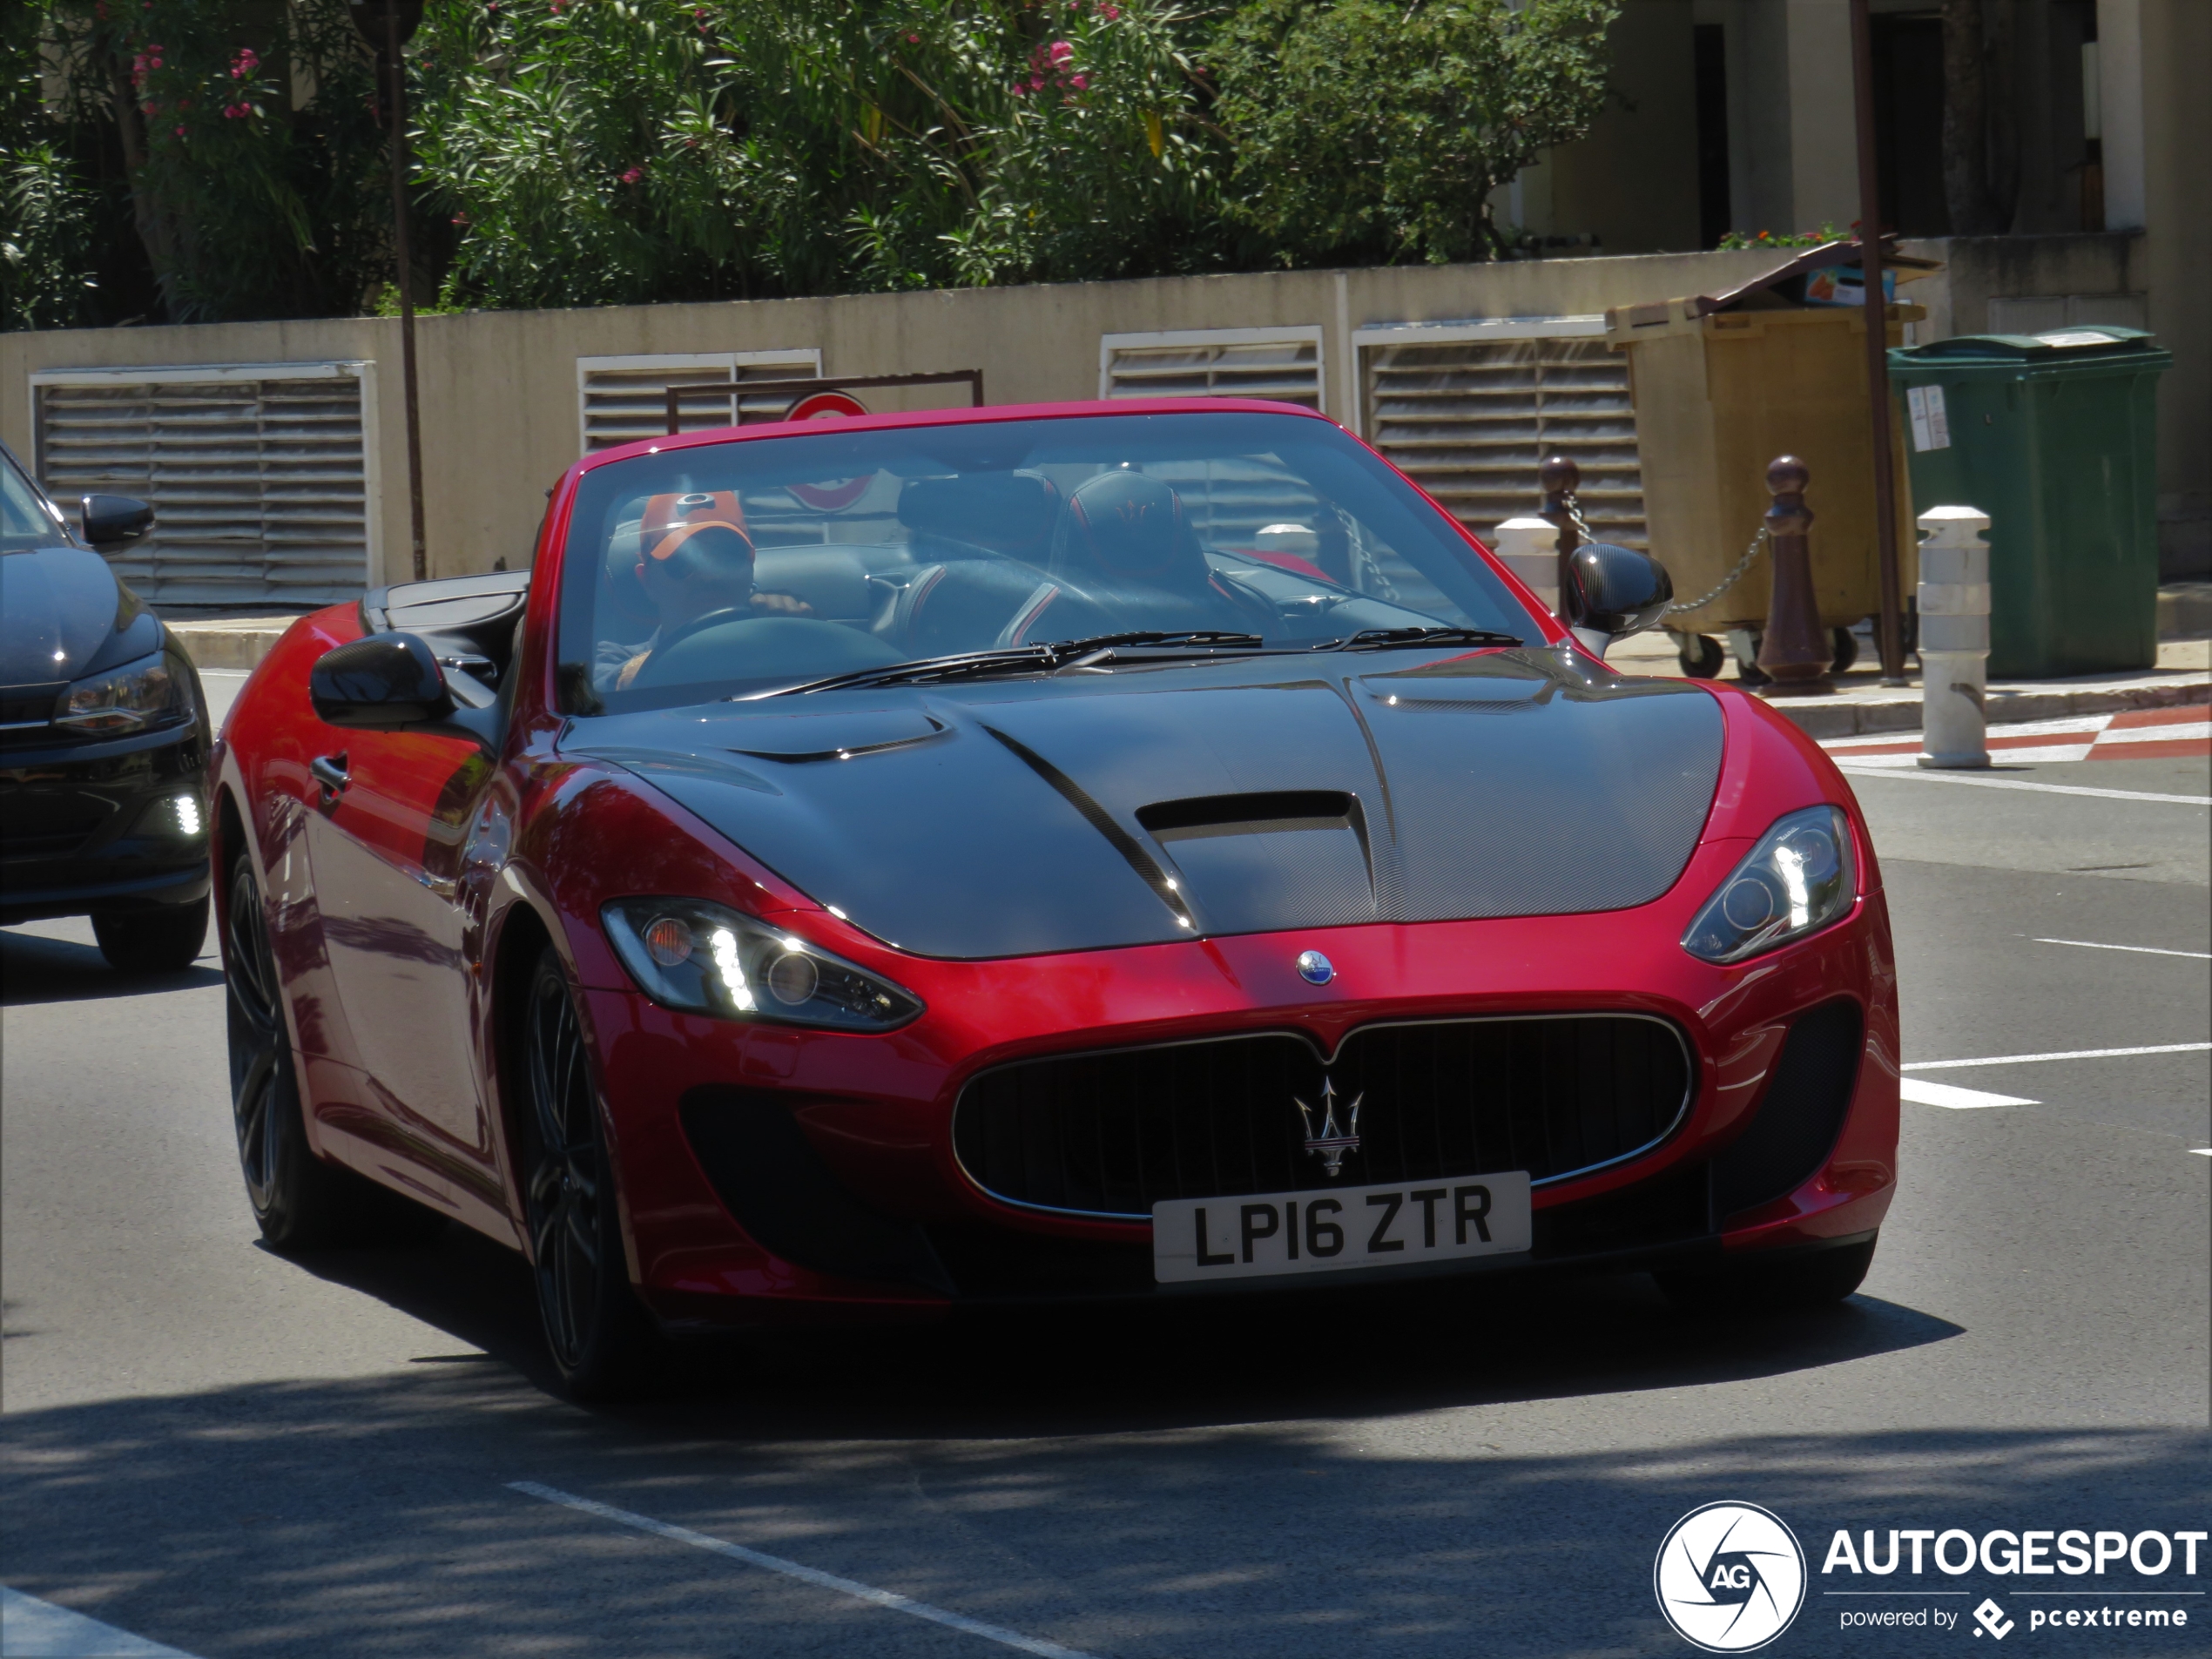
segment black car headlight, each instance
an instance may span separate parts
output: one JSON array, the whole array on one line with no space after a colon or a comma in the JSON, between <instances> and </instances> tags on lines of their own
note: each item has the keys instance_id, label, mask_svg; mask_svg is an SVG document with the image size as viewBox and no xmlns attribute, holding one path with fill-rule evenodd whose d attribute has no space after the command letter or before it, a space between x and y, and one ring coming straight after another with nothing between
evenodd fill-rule
<instances>
[{"instance_id":1,"label":"black car headlight","mask_svg":"<svg viewBox=\"0 0 2212 1659\"><path fill-rule=\"evenodd\" d=\"M93 736L119 736L188 719L195 711L188 678L178 673L165 655L158 653L70 685L62 697L52 718L55 725Z\"/></svg>"},{"instance_id":2,"label":"black car headlight","mask_svg":"<svg viewBox=\"0 0 2212 1659\"><path fill-rule=\"evenodd\" d=\"M1692 955L1719 965L1736 962L1819 930L1847 914L1856 899L1855 873L1849 823L1841 809L1825 805L1786 814L1770 827L1693 919L1681 942Z\"/></svg>"},{"instance_id":3,"label":"black car headlight","mask_svg":"<svg viewBox=\"0 0 2212 1659\"><path fill-rule=\"evenodd\" d=\"M640 897L611 900L601 911L605 928L629 972L649 997L669 1008L724 1017L821 1027L855 1032L884 1032L909 1022L925 1009L914 995L788 932L718 905L686 898Z\"/></svg>"}]
</instances>

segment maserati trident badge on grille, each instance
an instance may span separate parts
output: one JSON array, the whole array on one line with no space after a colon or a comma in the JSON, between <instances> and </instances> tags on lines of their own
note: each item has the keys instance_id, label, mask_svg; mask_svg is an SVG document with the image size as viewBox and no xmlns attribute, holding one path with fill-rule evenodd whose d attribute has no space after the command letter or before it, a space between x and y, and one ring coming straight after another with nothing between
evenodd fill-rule
<instances>
[{"instance_id":1,"label":"maserati trident badge on grille","mask_svg":"<svg viewBox=\"0 0 2212 1659\"><path fill-rule=\"evenodd\" d=\"M1365 1092L1355 1097L1349 1107L1345 1128L1339 1127L1332 1081L1325 1076L1319 1130L1316 1130L1314 1109L1301 1099L1294 1098L1307 1132L1303 1146L1323 1159L1325 1171L1332 1177L1339 1175L1344 1157L1359 1148L1359 1119Z\"/></svg>"},{"instance_id":2,"label":"maserati trident badge on grille","mask_svg":"<svg viewBox=\"0 0 2212 1659\"><path fill-rule=\"evenodd\" d=\"M1295 966L1301 977L1315 986L1325 985L1333 979L1335 971L1328 958L1318 950L1309 949L1302 952L1296 960Z\"/></svg>"}]
</instances>

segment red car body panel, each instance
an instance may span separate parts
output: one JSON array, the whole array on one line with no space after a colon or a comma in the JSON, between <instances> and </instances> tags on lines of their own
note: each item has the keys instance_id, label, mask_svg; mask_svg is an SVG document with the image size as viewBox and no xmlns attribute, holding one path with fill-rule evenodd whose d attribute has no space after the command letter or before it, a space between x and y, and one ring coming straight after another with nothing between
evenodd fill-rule
<instances>
[{"instance_id":1,"label":"red car body panel","mask_svg":"<svg viewBox=\"0 0 2212 1659\"><path fill-rule=\"evenodd\" d=\"M1251 1030L1305 1031L1325 1055L1353 1028L1373 1022L1502 1013L1640 1011L1675 1023L1696 1055L1694 1098L1680 1127L1641 1157L1535 1190L1537 1212L1646 1184L1725 1148L1757 1104L1792 1016L1819 1002L1848 998L1863 1015L1863 1052L1847 1120L1823 1169L1788 1195L1731 1218L1718 1242L1729 1252L1781 1249L1871 1236L1895 1191L1899 1063L1895 967L1878 868L1847 783L1817 745L1759 700L1728 685L1705 685L1724 716L1724 751L1710 813L1681 877L1657 900L1626 911L1474 921L1363 924L1326 930L1337 979L1314 988L1291 965L1315 928L993 961L945 961L896 950L833 914L631 772L561 754L551 639L571 506L584 475L644 451L789 436L770 426L687 435L589 455L562 477L540 532L502 752L487 756L464 738L336 731L315 718L306 685L314 661L365 631L358 607L335 607L300 620L256 671L226 724L216 753L219 888L242 837L264 884L314 1150L428 1203L501 1242L526 1250L511 1100L498 1036L515 968L509 939L550 939L577 989L600 1082L633 1285L671 1323L928 1311L945 1298L918 1287L836 1278L772 1256L725 1209L685 1136L675 1103L696 1084L777 1090L835 1178L860 1202L896 1218L985 1224L1008 1234L1144 1245L1150 1225L1044 1214L990 1197L960 1167L949 1130L954 1101L976 1072L1012 1059ZM641 994L611 948L598 914L608 900L646 892L691 894L763 917L914 991L927 1011L907 1028L878 1036L746 1023L672 1011ZM1824 801L1843 808L1855 833L1858 898L1847 917L1803 941L1727 968L1694 959L1679 943L1692 916L1777 817ZM868 417L840 430L1101 415L1098 404L1070 404ZM1471 536L1467 539L1554 644L1565 631ZM311 761L338 751L360 782L334 801L310 774ZM1164 400L1115 404L1112 413L1170 413L1194 406ZM1285 406L1223 400L1197 407L1282 414Z\"/></svg>"}]
</instances>

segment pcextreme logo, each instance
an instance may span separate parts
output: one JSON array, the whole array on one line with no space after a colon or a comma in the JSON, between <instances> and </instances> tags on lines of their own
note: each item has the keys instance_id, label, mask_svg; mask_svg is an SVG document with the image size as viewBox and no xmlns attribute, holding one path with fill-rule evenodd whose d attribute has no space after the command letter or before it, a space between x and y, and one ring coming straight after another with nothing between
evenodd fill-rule
<instances>
[{"instance_id":1,"label":"pcextreme logo","mask_svg":"<svg viewBox=\"0 0 2212 1659\"><path fill-rule=\"evenodd\" d=\"M1654 1567L1655 1594L1667 1622L1683 1638L1709 1653L1748 1653L1769 1644L1790 1627L1805 1599L1807 1575L1804 1553L1791 1529L1776 1515L1756 1505L1723 1501L1704 1505L1677 1520L1661 1544Z\"/></svg>"}]
</instances>

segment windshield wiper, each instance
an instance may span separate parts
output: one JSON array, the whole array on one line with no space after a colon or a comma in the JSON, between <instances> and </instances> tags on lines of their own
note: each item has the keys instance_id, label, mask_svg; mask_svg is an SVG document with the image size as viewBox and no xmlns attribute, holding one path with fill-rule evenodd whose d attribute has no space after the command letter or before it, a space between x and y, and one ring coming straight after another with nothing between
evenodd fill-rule
<instances>
[{"instance_id":1,"label":"windshield wiper","mask_svg":"<svg viewBox=\"0 0 2212 1659\"><path fill-rule=\"evenodd\" d=\"M1264 645L1260 635L1209 630L1123 631L1072 640L951 654L899 664L853 670L808 682L729 700L747 700L836 689L905 684L922 684L1029 671L1050 671L1086 657L1094 660L1110 656L1117 648L1140 647L1177 650L1255 649Z\"/></svg>"},{"instance_id":2,"label":"windshield wiper","mask_svg":"<svg viewBox=\"0 0 2212 1659\"><path fill-rule=\"evenodd\" d=\"M1449 644L1469 644L1499 646L1519 646L1525 643L1521 637L1494 631L1453 625L1366 629L1345 639L1330 643L1329 648L1342 650L1382 650L1399 647Z\"/></svg>"}]
</instances>

